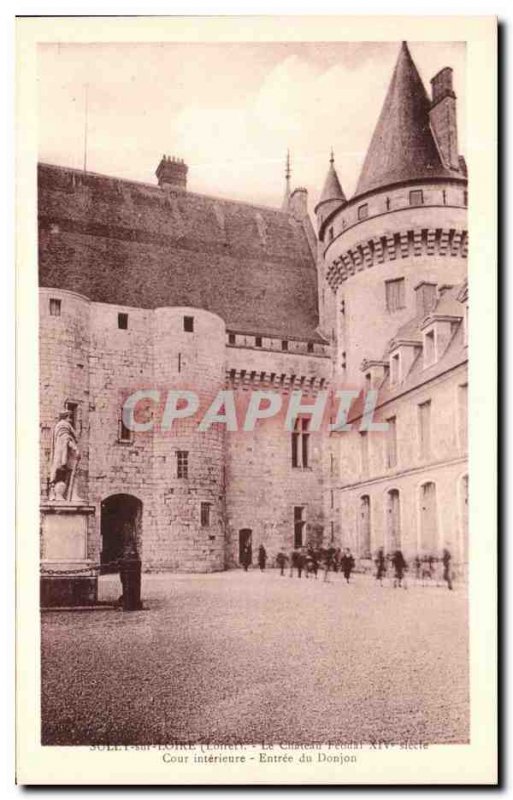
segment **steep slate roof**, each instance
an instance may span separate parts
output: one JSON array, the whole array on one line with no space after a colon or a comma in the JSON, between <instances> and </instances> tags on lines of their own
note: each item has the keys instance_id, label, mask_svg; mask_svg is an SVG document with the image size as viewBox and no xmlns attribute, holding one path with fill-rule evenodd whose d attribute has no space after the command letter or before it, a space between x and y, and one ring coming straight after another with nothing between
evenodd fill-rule
<instances>
[{"instance_id":1,"label":"steep slate roof","mask_svg":"<svg viewBox=\"0 0 513 800\"><path fill-rule=\"evenodd\" d=\"M221 316L230 330L323 341L316 331L318 322L317 279L314 259L302 224L291 215L277 209L214 198L179 190L163 190L158 187L41 163L38 170L38 194L40 233L39 262L40 285L79 292L94 301L143 308L184 305L207 309Z\"/></svg>"},{"instance_id":2,"label":"steep slate roof","mask_svg":"<svg viewBox=\"0 0 513 800\"><path fill-rule=\"evenodd\" d=\"M333 157L330 160L330 164L321 195L319 200L316 206L316 210L322 203L334 200L340 200L341 204L347 202L346 198L344 193L335 168Z\"/></svg>"},{"instance_id":3,"label":"steep slate roof","mask_svg":"<svg viewBox=\"0 0 513 800\"><path fill-rule=\"evenodd\" d=\"M355 196L398 182L415 179L445 178L464 177L462 172L448 169L443 165L430 126L430 100L409 51L407 44L403 41L385 99L361 172Z\"/></svg>"}]
</instances>

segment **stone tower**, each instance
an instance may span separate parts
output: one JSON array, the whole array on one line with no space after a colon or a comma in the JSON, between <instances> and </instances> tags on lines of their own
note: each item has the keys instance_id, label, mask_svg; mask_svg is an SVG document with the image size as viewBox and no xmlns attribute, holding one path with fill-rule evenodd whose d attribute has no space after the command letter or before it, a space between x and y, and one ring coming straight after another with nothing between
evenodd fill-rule
<instances>
[{"instance_id":1,"label":"stone tower","mask_svg":"<svg viewBox=\"0 0 513 800\"><path fill-rule=\"evenodd\" d=\"M439 286L461 282L466 274L467 232L467 179L464 159L457 153L456 99L452 86L452 71L447 67L432 79L432 99L428 95L407 46L403 41L377 124L366 155L354 196L346 201L332 163L316 211L319 241L319 270L323 328L336 343L335 376L347 386L358 388L383 376L385 368L384 352L391 335L415 315L425 315L435 301Z\"/></svg>"}]
</instances>

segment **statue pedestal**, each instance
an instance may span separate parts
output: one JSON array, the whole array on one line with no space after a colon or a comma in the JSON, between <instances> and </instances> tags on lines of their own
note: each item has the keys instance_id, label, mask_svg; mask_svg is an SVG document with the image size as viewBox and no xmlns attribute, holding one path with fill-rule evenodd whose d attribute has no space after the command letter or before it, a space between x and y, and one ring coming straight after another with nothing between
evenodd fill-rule
<instances>
[{"instance_id":1,"label":"statue pedestal","mask_svg":"<svg viewBox=\"0 0 513 800\"><path fill-rule=\"evenodd\" d=\"M48 503L40 507L41 515L41 548L40 607L84 606L97 604L99 563L93 545L95 507L86 505L69 503Z\"/></svg>"}]
</instances>

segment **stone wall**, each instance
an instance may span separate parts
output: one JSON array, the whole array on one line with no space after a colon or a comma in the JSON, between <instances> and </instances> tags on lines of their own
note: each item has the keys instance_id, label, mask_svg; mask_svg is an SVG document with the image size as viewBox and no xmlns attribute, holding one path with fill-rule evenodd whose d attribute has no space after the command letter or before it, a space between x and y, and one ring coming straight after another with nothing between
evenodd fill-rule
<instances>
[{"instance_id":1,"label":"stone wall","mask_svg":"<svg viewBox=\"0 0 513 800\"><path fill-rule=\"evenodd\" d=\"M291 436L283 430L283 419L253 433L227 433L224 425L216 424L203 433L197 430L198 421L221 388L234 387L242 407L253 389L264 388L281 392L286 403L292 389L301 388L310 398L330 385L331 361L326 353L308 354L306 342L290 340L291 352L229 344L224 321L211 312L189 307L163 308L152 310L92 302L76 294L56 289L41 289L40 322L41 392L41 497L46 501L49 472L51 432L66 400L78 403L79 443L82 456L77 487L84 500L95 507L94 551L98 557L102 549L102 508L116 495L129 495L142 503L142 515L136 531L145 570L215 571L238 563L238 531L246 526L254 530L254 546L263 541L272 556L280 549L292 547L294 505L306 505L307 536L319 537L323 529L322 464L322 434L312 434L310 467L304 470L291 468ZM175 421L170 431L161 430L162 417L168 389L190 389L199 395L201 404L197 417ZM125 399L140 388L160 391L160 402L140 404L138 421L153 420L153 429L121 437L121 412ZM180 478L177 469L177 451L188 452L188 475ZM61 301L60 316L50 316L50 299ZM210 504L207 525L201 517L201 503ZM193 317L193 332L184 330L184 317ZM126 328L119 327L119 314L126 315Z\"/></svg>"}]
</instances>

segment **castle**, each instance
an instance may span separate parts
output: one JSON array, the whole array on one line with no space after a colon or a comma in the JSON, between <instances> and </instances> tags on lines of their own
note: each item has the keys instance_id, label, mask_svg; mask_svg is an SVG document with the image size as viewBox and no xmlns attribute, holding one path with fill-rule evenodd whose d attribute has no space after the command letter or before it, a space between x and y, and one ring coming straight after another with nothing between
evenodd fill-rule
<instances>
[{"instance_id":1,"label":"castle","mask_svg":"<svg viewBox=\"0 0 513 800\"><path fill-rule=\"evenodd\" d=\"M407 46L403 43L354 196L347 200L332 159L315 212L317 231L310 222L306 189L291 190L289 169L283 205L278 209L204 196L187 190L187 165L164 155L156 170L157 186L45 164L38 167L39 206L41 499L48 502L52 428L62 409L69 410L81 453L76 476L77 493L94 509L89 557L108 564L120 556L127 536L135 538L145 570L214 571L237 566L244 547L264 544L270 556L310 543L350 547L360 560L369 559L377 547L402 547L408 557L449 547L458 565L467 561L467 226L467 179L465 161L458 153L456 106L450 67L433 77L429 98ZM125 426L121 411L127 395L139 389L181 387L193 388L205 401L223 387L233 389L242 404L254 389L274 390L285 396L300 389L307 403L339 387L378 390L376 421L388 423L385 431L312 431L304 413L292 432L270 424L252 432L230 431L220 424L200 433L188 419L176 420L171 432L154 425L136 433ZM350 421L362 418L361 395L350 408Z\"/></svg>"}]
</instances>

